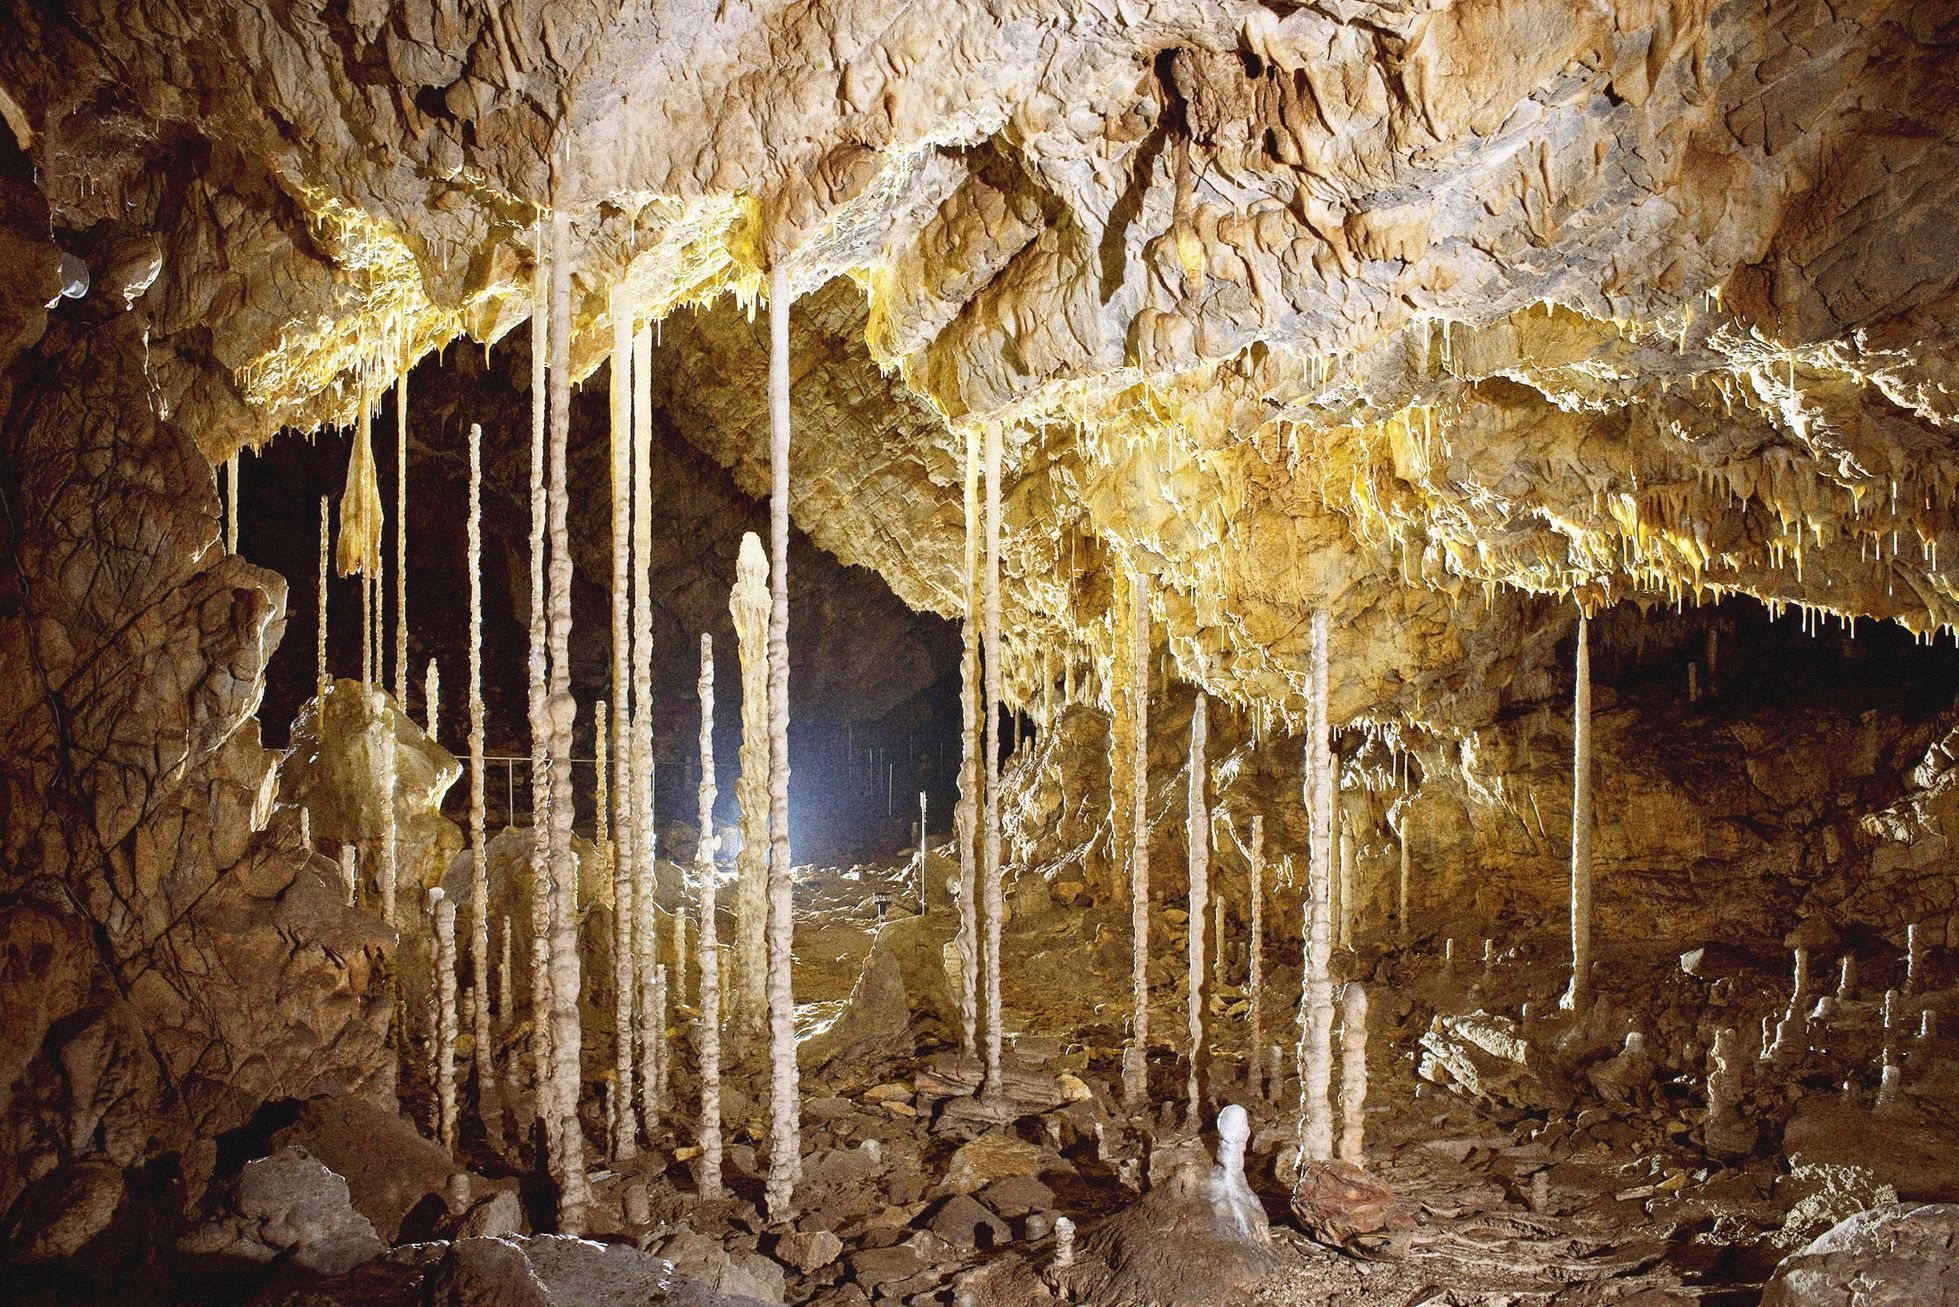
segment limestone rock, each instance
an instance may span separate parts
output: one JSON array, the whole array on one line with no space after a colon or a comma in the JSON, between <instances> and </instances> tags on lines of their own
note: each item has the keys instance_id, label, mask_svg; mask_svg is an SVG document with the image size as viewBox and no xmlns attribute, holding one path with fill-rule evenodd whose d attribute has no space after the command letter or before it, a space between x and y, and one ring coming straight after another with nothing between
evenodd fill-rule
<instances>
[{"instance_id":1,"label":"limestone rock","mask_svg":"<svg viewBox=\"0 0 1959 1307\"><path fill-rule=\"evenodd\" d=\"M352 1208L345 1180L299 1148L289 1147L246 1164L235 1181L225 1212L187 1235L180 1245L185 1252L266 1262L282 1257L307 1270L326 1276L342 1274L385 1250L371 1223Z\"/></svg>"},{"instance_id":2,"label":"limestone rock","mask_svg":"<svg viewBox=\"0 0 1959 1307\"><path fill-rule=\"evenodd\" d=\"M1783 1260L1763 1291L1763 1307L1821 1307L1852 1302L1877 1307L1910 1304L1931 1307L1959 1302L1959 1208L1946 1204L1916 1206L1891 1204L1852 1214Z\"/></svg>"}]
</instances>

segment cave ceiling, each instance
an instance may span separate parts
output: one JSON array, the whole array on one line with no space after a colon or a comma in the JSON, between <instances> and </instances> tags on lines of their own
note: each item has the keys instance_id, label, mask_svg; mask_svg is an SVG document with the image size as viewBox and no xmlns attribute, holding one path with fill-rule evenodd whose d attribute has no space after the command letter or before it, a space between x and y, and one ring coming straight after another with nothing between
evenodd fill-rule
<instances>
[{"instance_id":1,"label":"cave ceiling","mask_svg":"<svg viewBox=\"0 0 1959 1307\"><path fill-rule=\"evenodd\" d=\"M1064 649L1092 688L1111 650L1112 576L1141 572L1178 674L1287 718L1299 713L1311 611L1333 612L1335 719L1468 727L1558 684L1554 648L1582 605L1682 606L1745 595L1816 621L1866 616L1937 634L1959 625L1951 524L1959 167L1959 19L1943 4L1468 3L888 0L219 5L136 1L13 8L22 32L0 52L5 118L34 161L58 231L154 241L163 271L147 297L152 400L218 459L285 429L343 421L403 363L463 338L492 344L526 318L539 212L566 209L574 232L574 372L589 375L609 348L608 289L623 278L661 327L660 399L678 429L753 492L765 490L764 326L751 311L777 258L796 287L794 517L816 544L879 573L913 607L961 612L961 463L970 430L1005 424L1009 687L1024 695Z\"/></svg>"}]
</instances>

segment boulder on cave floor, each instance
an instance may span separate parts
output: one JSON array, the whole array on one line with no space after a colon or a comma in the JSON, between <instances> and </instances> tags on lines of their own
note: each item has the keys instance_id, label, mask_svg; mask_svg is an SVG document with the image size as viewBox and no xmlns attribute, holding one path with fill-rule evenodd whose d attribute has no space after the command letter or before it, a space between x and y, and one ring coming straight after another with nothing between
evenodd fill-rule
<instances>
[{"instance_id":1,"label":"boulder on cave floor","mask_svg":"<svg viewBox=\"0 0 1959 1307\"><path fill-rule=\"evenodd\" d=\"M1939 1307L1959 1303L1959 1205L1933 1204L1918 1206L1891 1204L1853 1214L1783 1260L1764 1289L1764 1307Z\"/></svg>"}]
</instances>

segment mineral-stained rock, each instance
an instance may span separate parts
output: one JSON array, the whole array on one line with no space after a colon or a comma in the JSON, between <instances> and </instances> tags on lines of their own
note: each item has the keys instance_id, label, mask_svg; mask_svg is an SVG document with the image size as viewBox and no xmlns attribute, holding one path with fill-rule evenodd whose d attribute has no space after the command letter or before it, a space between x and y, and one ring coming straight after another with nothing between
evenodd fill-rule
<instances>
[{"instance_id":1,"label":"mineral-stained rock","mask_svg":"<svg viewBox=\"0 0 1959 1307\"><path fill-rule=\"evenodd\" d=\"M1038 1147L1007 1134L992 1131L961 1146L952 1156L941 1189L948 1194L971 1194L999 1180L1013 1176L1035 1176L1042 1170L1044 1155Z\"/></svg>"},{"instance_id":2,"label":"mineral-stained rock","mask_svg":"<svg viewBox=\"0 0 1959 1307\"><path fill-rule=\"evenodd\" d=\"M1829 1307L1854 1303L1864 1307L1942 1307L1959 1302L1959 1207L1947 1204L1914 1206L1892 1204L1853 1214L1784 1259L1763 1291L1762 1307Z\"/></svg>"},{"instance_id":3,"label":"mineral-stained rock","mask_svg":"<svg viewBox=\"0 0 1959 1307\"><path fill-rule=\"evenodd\" d=\"M1392 1189L1351 1162L1307 1162L1294 1185L1290 1205L1301 1228L1323 1243L1362 1255L1377 1256L1397 1253L1405 1248L1414 1220Z\"/></svg>"}]
</instances>

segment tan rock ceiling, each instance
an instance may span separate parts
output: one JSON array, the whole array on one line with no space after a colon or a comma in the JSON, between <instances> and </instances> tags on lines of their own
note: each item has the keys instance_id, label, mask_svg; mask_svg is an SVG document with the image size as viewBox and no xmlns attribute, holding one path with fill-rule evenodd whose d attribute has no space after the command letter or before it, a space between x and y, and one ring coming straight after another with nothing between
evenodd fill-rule
<instances>
[{"instance_id":1,"label":"tan rock ceiling","mask_svg":"<svg viewBox=\"0 0 1959 1307\"><path fill-rule=\"evenodd\" d=\"M1064 643L1083 666L1107 652L1111 568L1149 572L1161 630L1185 676L1295 714L1309 611L1334 610L1336 715L1460 728L1552 686L1551 647L1580 602L1693 603L1728 595L1939 630L1959 624L1953 532L1954 298L1959 289L1959 26L1943 5L1468 2L890 1L244 5L138 0L24 12L0 68L61 225L126 222L164 233L165 273L150 301L153 387L215 458L286 425L347 418L363 385L460 333L490 342L523 318L537 206L553 200L574 214L581 373L607 348L606 289L625 275L664 324L663 399L692 440L760 489L762 335L745 317L771 252L789 259L798 289L796 518L823 547L880 571L908 603L957 614L962 428L1010 422L1008 603L1018 692Z\"/></svg>"}]
</instances>

